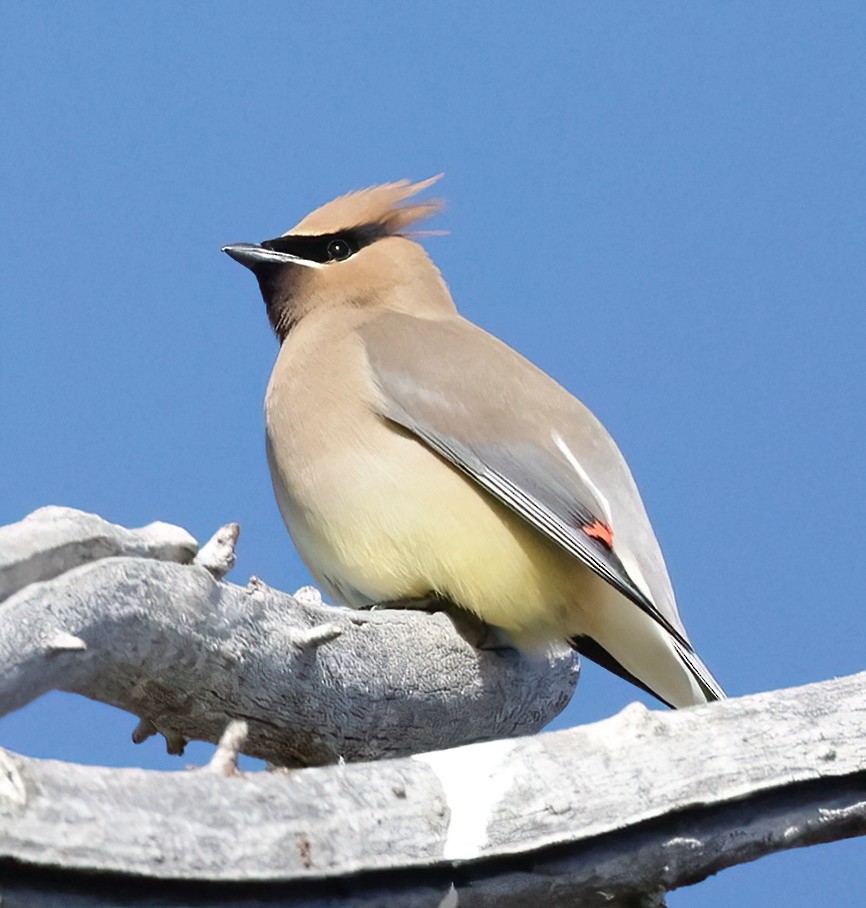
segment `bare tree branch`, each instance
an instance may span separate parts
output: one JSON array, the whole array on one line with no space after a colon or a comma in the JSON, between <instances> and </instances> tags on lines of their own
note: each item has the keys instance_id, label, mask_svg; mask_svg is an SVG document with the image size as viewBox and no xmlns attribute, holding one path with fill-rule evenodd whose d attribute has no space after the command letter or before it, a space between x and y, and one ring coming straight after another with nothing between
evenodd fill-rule
<instances>
[{"instance_id":1,"label":"bare tree branch","mask_svg":"<svg viewBox=\"0 0 866 908\"><path fill-rule=\"evenodd\" d=\"M468 908L544 906L660 906L666 891L775 851L866 833L866 674L674 712L651 712L636 704L606 722L553 733L437 750L450 744L533 732L565 704L576 681L577 663L566 651L534 663L507 649L478 652L447 617L409 611L364 613L327 607L308 589L291 598L255 580L245 590L216 580L231 565L237 529L227 525L190 565L195 544L179 543L176 528L146 528L149 541L84 514L85 540L75 536L75 513L58 509L21 524L26 542L3 527L0 540L18 544L18 562L6 552L0 570L8 597L0 606L0 711L10 711L55 686L119 705L142 717L133 735L139 741L160 730L175 751L190 737L222 742L211 764L198 772L172 774L75 766L0 752L0 895L12 906L89 908L157 903L175 907L285 905ZM400 757L274 773L237 773L240 750L290 765ZM83 565L90 544L112 555ZM41 548L30 522L54 541Z\"/></svg>"},{"instance_id":2,"label":"bare tree branch","mask_svg":"<svg viewBox=\"0 0 866 908\"><path fill-rule=\"evenodd\" d=\"M771 852L866 833L866 673L848 678L676 712L656 713L634 705L602 723L518 740L493 742L397 760L228 777L208 771L175 774L79 767L3 754L0 799L0 855L34 866L84 873L107 872L163 879L282 884L271 892L304 897L303 904L324 904L339 891L354 905L436 905L454 884L461 906L600 905L658 893L699 880L721 868ZM245 889L219 889L242 905Z\"/></svg>"},{"instance_id":3,"label":"bare tree branch","mask_svg":"<svg viewBox=\"0 0 866 908\"><path fill-rule=\"evenodd\" d=\"M19 523L0 527L0 602L16 591L32 583L53 578L81 564L117 555L126 555L185 563L191 562L198 549L196 541L183 529L159 521L139 529L131 530L110 523L97 516L69 508L50 506L35 511Z\"/></svg>"},{"instance_id":4,"label":"bare tree branch","mask_svg":"<svg viewBox=\"0 0 866 908\"><path fill-rule=\"evenodd\" d=\"M534 660L507 648L479 651L461 635L447 615L408 611L361 612L328 606L312 595L296 599L253 580L246 589L217 581L211 572L221 573L234 556L229 544L238 532L229 525L202 550L208 567L135 557L102 557L102 553L138 552L190 561L195 544L175 545L181 531L163 524L128 532L91 516L53 508L59 519L30 519L3 529L4 539L25 538L13 551L24 551L26 573L7 555L7 578L35 575L54 579L28 583L0 606L0 716L53 689L72 691L125 709L142 718L132 736L138 742L158 731L164 734L170 751L180 753L189 738L217 742L232 719L246 720L249 731L242 751L280 765L308 765L396 756L476 741L535 733L566 705L577 681L578 662L566 647ZM93 551L100 560L59 572L57 550L73 565ZM152 548L142 546L143 532Z\"/></svg>"}]
</instances>

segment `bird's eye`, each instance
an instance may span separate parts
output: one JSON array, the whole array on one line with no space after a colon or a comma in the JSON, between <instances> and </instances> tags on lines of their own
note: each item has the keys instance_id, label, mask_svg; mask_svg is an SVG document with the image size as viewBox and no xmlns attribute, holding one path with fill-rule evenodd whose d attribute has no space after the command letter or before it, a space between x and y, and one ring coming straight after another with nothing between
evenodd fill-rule
<instances>
[{"instance_id":1,"label":"bird's eye","mask_svg":"<svg viewBox=\"0 0 866 908\"><path fill-rule=\"evenodd\" d=\"M339 261L347 259L351 255L352 251L348 243L342 239L333 239L328 244L326 250L330 261Z\"/></svg>"}]
</instances>

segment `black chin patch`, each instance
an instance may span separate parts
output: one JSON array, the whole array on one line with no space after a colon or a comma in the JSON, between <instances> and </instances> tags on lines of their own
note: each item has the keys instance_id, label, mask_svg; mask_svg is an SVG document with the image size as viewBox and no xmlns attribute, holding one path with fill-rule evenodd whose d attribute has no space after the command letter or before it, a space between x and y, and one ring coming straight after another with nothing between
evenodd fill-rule
<instances>
[{"instance_id":1,"label":"black chin patch","mask_svg":"<svg viewBox=\"0 0 866 908\"><path fill-rule=\"evenodd\" d=\"M366 246L387 235L387 231L379 225L373 224L350 228L336 233L313 236L301 235L286 235L262 242L261 246L266 249L290 254L308 261L324 264L347 259Z\"/></svg>"}]
</instances>

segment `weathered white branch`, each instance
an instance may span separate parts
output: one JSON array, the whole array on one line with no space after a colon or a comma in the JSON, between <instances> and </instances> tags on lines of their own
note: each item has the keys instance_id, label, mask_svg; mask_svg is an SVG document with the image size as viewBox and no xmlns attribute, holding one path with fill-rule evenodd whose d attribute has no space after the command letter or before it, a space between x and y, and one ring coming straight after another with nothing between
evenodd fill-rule
<instances>
[{"instance_id":1,"label":"weathered white branch","mask_svg":"<svg viewBox=\"0 0 866 908\"><path fill-rule=\"evenodd\" d=\"M487 740L536 731L567 702L577 678L577 661L565 650L533 663L509 649L477 651L445 616L408 611L361 613L324 606L313 590L290 597L253 580L245 590L218 580L233 561L237 527L225 526L192 564L196 544L175 528L158 525L132 532L69 510L51 509L0 533L0 582L7 598L0 606L0 713L15 709L51 688L74 690L139 714L135 741L161 731L177 753L191 736L222 743L206 770L183 774L102 769L30 759L0 750L0 889L10 903L54 908L58 901L86 908L147 900L175 906L207 903L209 887L219 884L220 905L254 904L260 890L244 888L267 881L271 897L292 904L395 907L660 906L663 892L774 851L866 833L866 674L677 712L649 712L636 704L603 723L530 738ZM241 750L286 766L416 755L275 773L238 774L235 759ZM173 880L200 883L194 899ZM440 751L454 742L488 741Z\"/></svg>"},{"instance_id":2,"label":"weathered white branch","mask_svg":"<svg viewBox=\"0 0 866 908\"><path fill-rule=\"evenodd\" d=\"M215 752L205 770L226 776L237 774L239 770L238 765L238 758L247 736L248 730L246 722L239 720L233 720L228 726L222 736Z\"/></svg>"},{"instance_id":3,"label":"weathered white branch","mask_svg":"<svg viewBox=\"0 0 866 908\"><path fill-rule=\"evenodd\" d=\"M235 547L239 537L240 529L238 523L231 523L223 526L214 535L199 551L194 559L194 563L206 568L216 579L221 579L235 566L236 560Z\"/></svg>"},{"instance_id":4,"label":"weathered white branch","mask_svg":"<svg viewBox=\"0 0 866 908\"><path fill-rule=\"evenodd\" d=\"M776 851L866 833L866 673L842 679L678 712L656 713L635 705L613 718L593 725L512 741L499 741L391 761L229 777L206 772L168 774L71 766L5 754L0 778L0 854L34 867L141 875L146 878L233 882L270 881L287 885L273 892L306 893L306 904L320 904L339 891L350 905L435 905L455 884L461 906L601 905L694 882L722 868Z\"/></svg>"},{"instance_id":5,"label":"weathered white branch","mask_svg":"<svg viewBox=\"0 0 866 908\"><path fill-rule=\"evenodd\" d=\"M131 530L110 523L97 516L69 508L49 506L35 511L18 523L0 527L0 602L26 585L55 577L81 564L117 555L126 555L184 563L192 561L198 549L196 541L184 529L157 521L143 528Z\"/></svg>"},{"instance_id":6,"label":"weathered white branch","mask_svg":"<svg viewBox=\"0 0 866 908\"><path fill-rule=\"evenodd\" d=\"M245 589L215 580L232 558L231 543L238 533L230 526L202 551L207 566L156 561L149 557L101 557L102 553L135 552L191 558L195 543L172 548L164 542L183 532L160 525L161 541L151 549L142 549L141 538L87 515L52 509L62 519L53 523L42 562L31 526L46 530L42 520L29 520L4 529L7 540L23 533L29 573L53 579L30 583L0 604L0 715L16 709L51 689L72 691L125 709L142 718L132 735L137 742L161 731L171 752L180 753L189 738L217 742L231 719L245 720L249 729L243 751L281 765L309 765L401 755L475 741L535 733L564 707L573 692L578 670L576 659L565 649L533 661L510 649L479 651L460 634L446 615L406 611L361 612L330 607L310 595L299 601L256 580ZM63 564L76 563L94 538L113 540L110 548L101 540L95 551L100 560L58 572L53 541L60 523L64 552L80 553ZM77 522L89 536L75 541L71 527ZM24 575L8 556L9 577Z\"/></svg>"}]
</instances>

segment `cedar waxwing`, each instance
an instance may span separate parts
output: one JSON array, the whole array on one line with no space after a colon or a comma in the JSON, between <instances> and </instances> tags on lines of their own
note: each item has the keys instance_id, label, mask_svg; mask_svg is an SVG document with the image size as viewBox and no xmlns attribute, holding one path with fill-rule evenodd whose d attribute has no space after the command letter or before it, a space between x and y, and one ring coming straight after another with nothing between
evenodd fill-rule
<instances>
[{"instance_id":1,"label":"cedar waxwing","mask_svg":"<svg viewBox=\"0 0 866 908\"><path fill-rule=\"evenodd\" d=\"M722 698L723 691L692 648L680 619L663 558L631 474L615 443L590 411L546 374L496 338L461 317L437 268L406 228L441 209L439 201L406 201L439 178L412 184L402 181L350 193L315 210L288 232L264 243L226 246L224 251L255 274L281 347L265 399L267 455L280 511L299 552L322 587L340 602L357 607L434 597L450 601L506 632L517 647L533 650L555 639L569 639L578 651L671 705L680 707Z\"/></svg>"}]
</instances>

